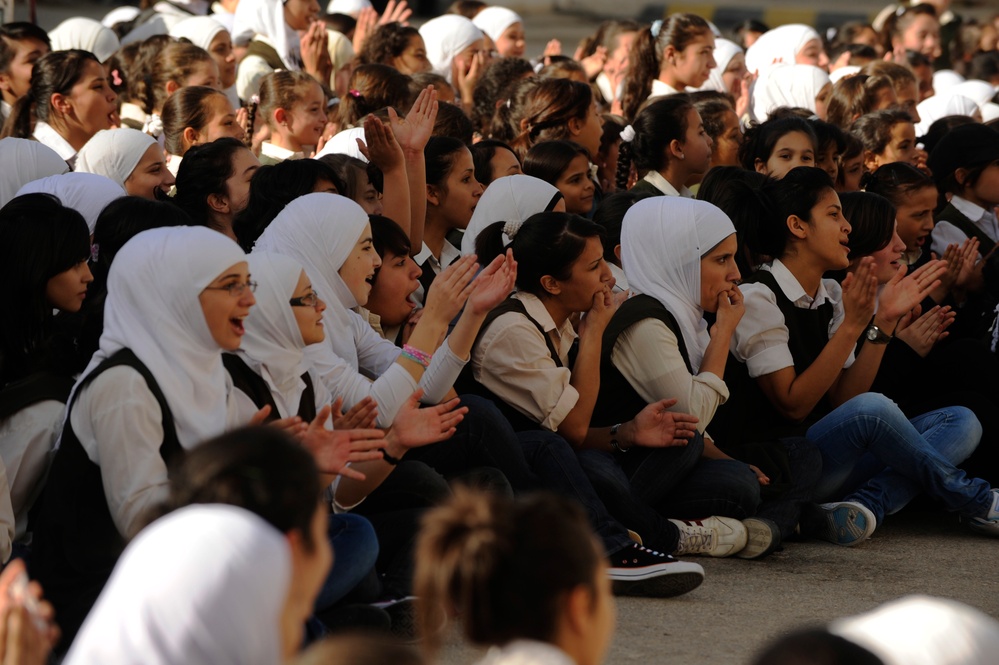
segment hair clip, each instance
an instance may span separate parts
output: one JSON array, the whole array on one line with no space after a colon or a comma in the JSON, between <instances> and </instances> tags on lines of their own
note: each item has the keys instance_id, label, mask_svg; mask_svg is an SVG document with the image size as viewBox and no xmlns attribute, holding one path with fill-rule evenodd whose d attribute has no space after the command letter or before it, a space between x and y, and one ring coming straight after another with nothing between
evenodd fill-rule
<instances>
[{"instance_id":1,"label":"hair clip","mask_svg":"<svg viewBox=\"0 0 999 665\"><path fill-rule=\"evenodd\" d=\"M251 104L255 105L259 105L260 103L260 98L259 94L255 94L250 97L250 100Z\"/></svg>"},{"instance_id":2,"label":"hair clip","mask_svg":"<svg viewBox=\"0 0 999 665\"><path fill-rule=\"evenodd\" d=\"M363 97L362 93L359 91L355 89L349 89L348 94L352 97L359 99Z\"/></svg>"},{"instance_id":3,"label":"hair clip","mask_svg":"<svg viewBox=\"0 0 999 665\"><path fill-rule=\"evenodd\" d=\"M628 143L632 142L636 138L636 133L632 125L628 124L620 133L620 138L623 142Z\"/></svg>"},{"instance_id":4,"label":"hair clip","mask_svg":"<svg viewBox=\"0 0 999 665\"><path fill-rule=\"evenodd\" d=\"M90 261L92 264L96 264L98 260L99 254L99 244L95 243L91 245L90 257Z\"/></svg>"},{"instance_id":5,"label":"hair clip","mask_svg":"<svg viewBox=\"0 0 999 665\"><path fill-rule=\"evenodd\" d=\"M661 29L663 25L663 20L660 19L652 22L650 29L653 38L657 38L659 36Z\"/></svg>"},{"instance_id":6,"label":"hair clip","mask_svg":"<svg viewBox=\"0 0 999 665\"><path fill-rule=\"evenodd\" d=\"M510 109L511 107L511 99L508 98L505 102L505 105L507 109Z\"/></svg>"},{"instance_id":7,"label":"hair clip","mask_svg":"<svg viewBox=\"0 0 999 665\"><path fill-rule=\"evenodd\" d=\"M512 240L515 237L522 225L522 222L518 221L508 221L504 223L503 232L505 234Z\"/></svg>"},{"instance_id":8,"label":"hair clip","mask_svg":"<svg viewBox=\"0 0 999 665\"><path fill-rule=\"evenodd\" d=\"M124 83L120 76L118 68L111 71L112 84L116 86L120 86Z\"/></svg>"}]
</instances>

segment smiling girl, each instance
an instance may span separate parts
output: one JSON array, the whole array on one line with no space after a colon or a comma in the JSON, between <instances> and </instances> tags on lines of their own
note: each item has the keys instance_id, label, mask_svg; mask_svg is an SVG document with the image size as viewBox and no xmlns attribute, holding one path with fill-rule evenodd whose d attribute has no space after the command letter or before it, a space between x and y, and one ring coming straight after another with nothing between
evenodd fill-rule
<instances>
[{"instance_id":1,"label":"smiling girl","mask_svg":"<svg viewBox=\"0 0 999 665\"><path fill-rule=\"evenodd\" d=\"M623 114L627 119L635 118L643 102L652 97L683 92L688 88L699 88L708 81L711 71L717 64L714 58L715 38L707 21L694 14L674 14L664 21L655 21L649 29L640 31L635 39L629 59L628 72L623 82L624 90L622 97Z\"/></svg>"},{"instance_id":2,"label":"smiling girl","mask_svg":"<svg viewBox=\"0 0 999 665\"><path fill-rule=\"evenodd\" d=\"M261 146L260 157L262 165L273 165L288 159L302 159L319 145L327 120L325 95L321 86L310 76L301 72L279 71L265 76L260 83L259 103L251 104L248 123L248 132L252 132L257 116L270 127L270 141L264 141Z\"/></svg>"},{"instance_id":3,"label":"smiling girl","mask_svg":"<svg viewBox=\"0 0 999 665\"><path fill-rule=\"evenodd\" d=\"M76 171L102 175L121 185L129 195L155 200L166 200L176 180L166 165L162 149L155 139L144 133L128 127L99 131L79 152Z\"/></svg>"},{"instance_id":4,"label":"smiling girl","mask_svg":"<svg viewBox=\"0 0 999 665\"><path fill-rule=\"evenodd\" d=\"M751 127L746 132L744 141L739 150L739 158L744 168L778 179L796 167L803 166L815 167L818 140L815 131L807 120L794 116L788 116L772 119Z\"/></svg>"},{"instance_id":5,"label":"smiling girl","mask_svg":"<svg viewBox=\"0 0 999 665\"><path fill-rule=\"evenodd\" d=\"M30 89L16 103L3 128L2 137L34 138L54 151L72 167L76 161L77 152L99 131L113 127L118 123L116 102L117 96L111 88L102 64L91 53L77 50L50 53L38 60L33 68Z\"/></svg>"},{"instance_id":6,"label":"smiling girl","mask_svg":"<svg viewBox=\"0 0 999 665\"><path fill-rule=\"evenodd\" d=\"M547 141L535 145L527 154L524 164L524 174L538 178L558 188L565 202L566 212L586 217L590 216L594 206L596 186L590 175L590 157L586 150L577 144L569 141Z\"/></svg>"},{"instance_id":7,"label":"smiling girl","mask_svg":"<svg viewBox=\"0 0 999 665\"><path fill-rule=\"evenodd\" d=\"M193 86L180 89L168 99L162 112L162 120L164 128L164 147L169 155L168 168L176 176L179 170L182 159L190 147L213 142L218 138L228 137L242 139L245 132L238 122L236 113L226 96L214 88L202 86Z\"/></svg>"},{"instance_id":8,"label":"smiling girl","mask_svg":"<svg viewBox=\"0 0 999 665\"><path fill-rule=\"evenodd\" d=\"M910 117L904 110L883 110L869 113L858 118L851 127L851 132L863 141L865 150L864 155L865 167L873 173L882 165L900 161L916 167L919 150L917 146L915 126Z\"/></svg>"}]
</instances>

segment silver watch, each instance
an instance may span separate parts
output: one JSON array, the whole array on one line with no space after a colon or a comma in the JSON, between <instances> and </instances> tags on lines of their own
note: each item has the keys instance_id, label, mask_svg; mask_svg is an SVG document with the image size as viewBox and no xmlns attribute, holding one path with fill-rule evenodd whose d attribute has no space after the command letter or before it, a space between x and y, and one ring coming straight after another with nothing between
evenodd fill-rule
<instances>
[{"instance_id":1,"label":"silver watch","mask_svg":"<svg viewBox=\"0 0 999 665\"><path fill-rule=\"evenodd\" d=\"M887 334L879 328L875 324L871 324L865 331L865 336L868 342L875 344L887 344L892 339L891 335Z\"/></svg>"}]
</instances>

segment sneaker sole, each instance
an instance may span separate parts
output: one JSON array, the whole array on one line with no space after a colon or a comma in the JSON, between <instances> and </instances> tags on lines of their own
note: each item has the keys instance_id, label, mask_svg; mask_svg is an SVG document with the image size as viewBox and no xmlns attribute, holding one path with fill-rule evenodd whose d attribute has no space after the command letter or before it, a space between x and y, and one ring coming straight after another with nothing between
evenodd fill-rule
<instances>
[{"instance_id":1,"label":"sneaker sole","mask_svg":"<svg viewBox=\"0 0 999 665\"><path fill-rule=\"evenodd\" d=\"M841 546L851 547L859 544L870 537L876 529L876 519L872 511L862 505L850 502L821 504L819 507L825 512L825 521L824 528L818 537ZM843 510L847 511L847 518L842 526L838 524L834 516L838 512ZM857 524L862 516L864 525Z\"/></svg>"},{"instance_id":2,"label":"sneaker sole","mask_svg":"<svg viewBox=\"0 0 999 665\"><path fill-rule=\"evenodd\" d=\"M764 557L773 552L780 545L780 530L772 521L759 518L748 518L742 522L746 528L748 536L746 546L735 555L735 557L745 559L756 559Z\"/></svg>"},{"instance_id":3,"label":"sneaker sole","mask_svg":"<svg viewBox=\"0 0 999 665\"><path fill-rule=\"evenodd\" d=\"M670 598L685 594L699 587L704 579L704 572L700 565L678 561L648 569L631 570L627 569L616 569L610 575L613 582L613 591L615 595L659 598Z\"/></svg>"}]
</instances>

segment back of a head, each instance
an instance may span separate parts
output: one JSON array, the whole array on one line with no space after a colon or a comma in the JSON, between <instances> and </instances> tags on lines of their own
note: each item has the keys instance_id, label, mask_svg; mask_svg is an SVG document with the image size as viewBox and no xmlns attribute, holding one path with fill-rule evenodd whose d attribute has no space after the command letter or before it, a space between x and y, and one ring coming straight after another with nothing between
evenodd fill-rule
<instances>
[{"instance_id":1,"label":"back of a head","mask_svg":"<svg viewBox=\"0 0 999 665\"><path fill-rule=\"evenodd\" d=\"M619 261L615 254L615 247L620 244L621 230L624 217L628 210L638 201L651 196L651 194L631 190L614 193L602 200L594 212L592 221L603 229L604 259L617 265Z\"/></svg>"},{"instance_id":2,"label":"back of a head","mask_svg":"<svg viewBox=\"0 0 999 665\"><path fill-rule=\"evenodd\" d=\"M173 202L187 213L196 225L212 226L209 210L208 197L212 195L227 196L228 192L226 181L234 175L233 166L233 158L236 153L248 148L236 138L224 137L211 142L191 147L187 152L176 175L176 193Z\"/></svg>"},{"instance_id":3,"label":"back of a head","mask_svg":"<svg viewBox=\"0 0 999 665\"><path fill-rule=\"evenodd\" d=\"M889 200L882 196L868 192L848 192L839 195L844 217L849 220L851 227L849 235L849 260L870 255L886 247L891 240L895 228L896 208Z\"/></svg>"},{"instance_id":4,"label":"back of a head","mask_svg":"<svg viewBox=\"0 0 999 665\"><path fill-rule=\"evenodd\" d=\"M400 642L390 637L381 635L349 634L340 634L323 640L313 645L294 661L295 665L428 665L426 661L415 647Z\"/></svg>"},{"instance_id":5,"label":"back of a head","mask_svg":"<svg viewBox=\"0 0 999 665\"><path fill-rule=\"evenodd\" d=\"M553 641L566 593L582 585L592 588L602 556L582 511L576 504L547 492L511 499L498 495L459 490L450 501L426 514L417 543L413 593L419 598L419 619L424 642L432 656L440 645L440 611L459 614L466 637L476 645L501 645L516 639Z\"/></svg>"},{"instance_id":6,"label":"back of a head","mask_svg":"<svg viewBox=\"0 0 999 665\"><path fill-rule=\"evenodd\" d=\"M507 102L512 86L521 79L533 74L533 69L530 62L521 58L509 57L493 59L475 85L471 118L477 130L484 135L488 135L494 114L498 105Z\"/></svg>"},{"instance_id":7,"label":"back of a head","mask_svg":"<svg viewBox=\"0 0 999 665\"><path fill-rule=\"evenodd\" d=\"M755 657L752 665L882 665L882 661L872 653L858 645L823 629L808 629L795 632L774 642Z\"/></svg>"},{"instance_id":8,"label":"back of a head","mask_svg":"<svg viewBox=\"0 0 999 665\"><path fill-rule=\"evenodd\" d=\"M631 123L635 137L630 141L622 141L618 159L618 168L616 176L617 188L622 190L627 188L632 165L640 172L651 170L660 171L666 166L667 148L673 140L684 141L688 127L688 113L694 107L689 95L681 93L655 99L644 106Z\"/></svg>"}]
</instances>

